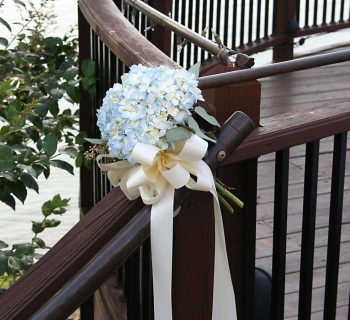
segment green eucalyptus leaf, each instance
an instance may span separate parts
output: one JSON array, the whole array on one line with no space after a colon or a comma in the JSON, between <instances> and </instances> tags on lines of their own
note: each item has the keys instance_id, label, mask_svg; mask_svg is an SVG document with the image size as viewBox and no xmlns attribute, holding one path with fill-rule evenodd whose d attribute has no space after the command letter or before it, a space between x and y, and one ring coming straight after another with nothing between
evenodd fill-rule
<instances>
[{"instance_id":1,"label":"green eucalyptus leaf","mask_svg":"<svg viewBox=\"0 0 350 320\"><path fill-rule=\"evenodd\" d=\"M178 128L174 128L167 130L166 135L166 137L169 141L176 142L188 139L191 137L191 131L184 127L176 127Z\"/></svg>"},{"instance_id":2,"label":"green eucalyptus leaf","mask_svg":"<svg viewBox=\"0 0 350 320\"><path fill-rule=\"evenodd\" d=\"M38 193L39 189L38 183L36 181L30 174L23 172L22 171L20 178L22 181L26 186L27 187L34 190Z\"/></svg>"},{"instance_id":3,"label":"green eucalyptus leaf","mask_svg":"<svg viewBox=\"0 0 350 320\"><path fill-rule=\"evenodd\" d=\"M11 27L8 23L7 21L0 17L0 24L4 25L11 33L11 30L12 32Z\"/></svg>"},{"instance_id":4,"label":"green eucalyptus leaf","mask_svg":"<svg viewBox=\"0 0 350 320\"><path fill-rule=\"evenodd\" d=\"M220 126L220 125L216 118L208 114L206 110L202 107L195 107L195 113L197 114L209 123L215 126L221 127Z\"/></svg>"},{"instance_id":5,"label":"green eucalyptus leaf","mask_svg":"<svg viewBox=\"0 0 350 320\"><path fill-rule=\"evenodd\" d=\"M2 171L11 170L15 168L15 158L12 150L13 149L8 146L1 144L0 145L0 171Z\"/></svg>"},{"instance_id":6,"label":"green eucalyptus leaf","mask_svg":"<svg viewBox=\"0 0 350 320\"><path fill-rule=\"evenodd\" d=\"M196 134L201 138L205 140L207 140L211 142L215 143L217 142L213 139L204 134L204 133L200 128L198 124L193 118L194 117L189 117L188 120L188 125L195 130Z\"/></svg>"},{"instance_id":7,"label":"green eucalyptus leaf","mask_svg":"<svg viewBox=\"0 0 350 320\"><path fill-rule=\"evenodd\" d=\"M7 39L3 37L0 37L0 45L4 46L5 47L9 46L7 45L9 44Z\"/></svg>"},{"instance_id":8,"label":"green eucalyptus leaf","mask_svg":"<svg viewBox=\"0 0 350 320\"><path fill-rule=\"evenodd\" d=\"M64 170L68 172L73 175L74 175L74 169L72 165L65 161L61 160L51 160L50 163L53 166Z\"/></svg>"},{"instance_id":9,"label":"green eucalyptus leaf","mask_svg":"<svg viewBox=\"0 0 350 320\"><path fill-rule=\"evenodd\" d=\"M55 153L57 149L57 147L58 139L56 135L52 133L50 133L46 135L43 141L43 145L42 146L46 155L49 157L53 156Z\"/></svg>"},{"instance_id":10,"label":"green eucalyptus leaf","mask_svg":"<svg viewBox=\"0 0 350 320\"><path fill-rule=\"evenodd\" d=\"M195 74L195 78L198 79L199 77L200 69L201 65L201 61L198 62L191 66L188 70L189 71Z\"/></svg>"},{"instance_id":11,"label":"green eucalyptus leaf","mask_svg":"<svg viewBox=\"0 0 350 320\"><path fill-rule=\"evenodd\" d=\"M92 144L96 144L97 145L106 143L105 141L101 139L91 138L84 138L84 140Z\"/></svg>"}]
</instances>

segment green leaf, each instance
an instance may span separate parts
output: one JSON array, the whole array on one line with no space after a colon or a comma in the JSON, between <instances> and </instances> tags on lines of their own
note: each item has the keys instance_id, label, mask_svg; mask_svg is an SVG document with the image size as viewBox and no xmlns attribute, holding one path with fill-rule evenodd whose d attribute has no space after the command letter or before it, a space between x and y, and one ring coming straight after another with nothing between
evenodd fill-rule
<instances>
[{"instance_id":1,"label":"green leaf","mask_svg":"<svg viewBox=\"0 0 350 320\"><path fill-rule=\"evenodd\" d=\"M11 170L15 168L15 158L13 153L12 148L9 147L5 145L0 145L0 171Z\"/></svg>"},{"instance_id":2,"label":"green leaf","mask_svg":"<svg viewBox=\"0 0 350 320\"><path fill-rule=\"evenodd\" d=\"M82 73L86 76L94 76L95 74L95 62L91 60L86 59L82 61L81 67Z\"/></svg>"},{"instance_id":3,"label":"green leaf","mask_svg":"<svg viewBox=\"0 0 350 320\"><path fill-rule=\"evenodd\" d=\"M42 212L45 217L46 217L52 214L61 215L66 212L66 207L67 207L70 200L71 199L62 199L59 194L57 194L51 199L53 200L46 201L42 206Z\"/></svg>"},{"instance_id":4,"label":"green leaf","mask_svg":"<svg viewBox=\"0 0 350 320\"><path fill-rule=\"evenodd\" d=\"M41 222L34 222L33 220L32 225L32 230L34 234L38 234L44 231L45 228L44 227Z\"/></svg>"},{"instance_id":5,"label":"green leaf","mask_svg":"<svg viewBox=\"0 0 350 320\"><path fill-rule=\"evenodd\" d=\"M68 147L61 151L62 153L67 154L72 158L76 159L76 158L78 154L78 150L74 147Z\"/></svg>"},{"instance_id":6,"label":"green leaf","mask_svg":"<svg viewBox=\"0 0 350 320\"><path fill-rule=\"evenodd\" d=\"M0 249L3 249L8 247L8 244L1 240L0 241Z\"/></svg>"},{"instance_id":7,"label":"green leaf","mask_svg":"<svg viewBox=\"0 0 350 320\"><path fill-rule=\"evenodd\" d=\"M46 228L52 228L58 226L61 222L61 221L53 219L49 219L51 220L46 220L41 224Z\"/></svg>"},{"instance_id":8,"label":"green leaf","mask_svg":"<svg viewBox=\"0 0 350 320\"><path fill-rule=\"evenodd\" d=\"M71 174L74 175L74 170L73 166L68 163L68 162L61 160L51 160L50 163L52 166L65 170Z\"/></svg>"},{"instance_id":9,"label":"green leaf","mask_svg":"<svg viewBox=\"0 0 350 320\"><path fill-rule=\"evenodd\" d=\"M95 77L93 76L87 76L83 77L81 81L83 89L88 90L90 86L95 85L96 81Z\"/></svg>"},{"instance_id":10,"label":"green leaf","mask_svg":"<svg viewBox=\"0 0 350 320\"><path fill-rule=\"evenodd\" d=\"M201 61L198 62L191 66L188 70L189 71L195 74L195 78L198 79L199 77L200 69L201 65Z\"/></svg>"},{"instance_id":11,"label":"green leaf","mask_svg":"<svg viewBox=\"0 0 350 320\"><path fill-rule=\"evenodd\" d=\"M39 189L38 184L34 178L29 174L24 172L22 172L20 178L22 181L26 186L27 187L34 190L38 193Z\"/></svg>"},{"instance_id":12,"label":"green leaf","mask_svg":"<svg viewBox=\"0 0 350 320\"><path fill-rule=\"evenodd\" d=\"M6 22L8 21L6 21L2 18L0 16L0 24L2 24L11 32L12 31L10 25Z\"/></svg>"},{"instance_id":13,"label":"green leaf","mask_svg":"<svg viewBox=\"0 0 350 320\"><path fill-rule=\"evenodd\" d=\"M74 103L79 103L80 101L80 95L79 88L74 86L70 86L68 84L65 88L67 95L71 98Z\"/></svg>"},{"instance_id":14,"label":"green leaf","mask_svg":"<svg viewBox=\"0 0 350 320\"><path fill-rule=\"evenodd\" d=\"M7 81L6 81L2 83L0 83L0 95L4 95L6 94L8 90L12 88L11 81L9 80Z\"/></svg>"},{"instance_id":15,"label":"green leaf","mask_svg":"<svg viewBox=\"0 0 350 320\"><path fill-rule=\"evenodd\" d=\"M17 182L11 184L11 190L14 195L15 195L23 204L27 196L27 190L23 182L19 180L15 181Z\"/></svg>"},{"instance_id":16,"label":"green leaf","mask_svg":"<svg viewBox=\"0 0 350 320\"><path fill-rule=\"evenodd\" d=\"M18 174L16 172L12 172L10 171L8 172L0 172L0 177L2 177L6 179L7 180L14 182L18 179Z\"/></svg>"},{"instance_id":17,"label":"green leaf","mask_svg":"<svg viewBox=\"0 0 350 320\"><path fill-rule=\"evenodd\" d=\"M47 99L46 102L47 102L50 113L55 117L57 116L59 112L59 108L58 103L56 100L52 99Z\"/></svg>"},{"instance_id":18,"label":"green leaf","mask_svg":"<svg viewBox=\"0 0 350 320\"><path fill-rule=\"evenodd\" d=\"M83 153L79 153L76 158L75 161L75 165L78 169L79 168L82 166L84 159L84 155Z\"/></svg>"},{"instance_id":19,"label":"green leaf","mask_svg":"<svg viewBox=\"0 0 350 320\"><path fill-rule=\"evenodd\" d=\"M42 146L46 155L49 157L50 157L54 155L57 149L57 147L58 139L56 135L52 133L50 133L46 135L43 142L43 146Z\"/></svg>"},{"instance_id":20,"label":"green leaf","mask_svg":"<svg viewBox=\"0 0 350 320\"><path fill-rule=\"evenodd\" d=\"M212 139L206 135L204 133L200 128L198 124L193 118L194 117L189 117L188 120L188 125L195 130L197 135L201 138L207 140L211 142L215 143L217 142L213 139Z\"/></svg>"},{"instance_id":21,"label":"green leaf","mask_svg":"<svg viewBox=\"0 0 350 320\"><path fill-rule=\"evenodd\" d=\"M8 259L5 255L1 254L0 255L0 275L1 275L8 271Z\"/></svg>"},{"instance_id":22,"label":"green leaf","mask_svg":"<svg viewBox=\"0 0 350 320\"><path fill-rule=\"evenodd\" d=\"M166 135L166 137L169 141L176 142L188 139L191 137L191 133L187 128L181 127L176 127L178 128L174 128L167 130Z\"/></svg>"},{"instance_id":23,"label":"green leaf","mask_svg":"<svg viewBox=\"0 0 350 320\"><path fill-rule=\"evenodd\" d=\"M4 46L5 47L9 46L8 45L8 40L6 38L0 37L0 44Z\"/></svg>"},{"instance_id":24,"label":"green leaf","mask_svg":"<svg viewBox=\"0 0 350 320\"><path fill-rule=\"evenodd\" d=\"M37 114L41 117L45 117L47 115L49 108L50 107L46 104L44 103L40 103L36 106L35 111L36 115Z\"/></svg>"},{"instance_id":25,"label":"green leaf","mask_svg":"<svg viewBox=\"0 0 350 320\"><path fill-rule=\"evenodd\" d=\"M13 246L13 250L14 250L16 255L20 255L22 254L26 255L33 254L35 250L33 244L29 243L22 243L20 244L14 244Z\"/></svg>"},{"instance_id":26,"label":"green leaf","mask_svg":"<svg viewBox=\"0 0 350 320\"><path fill-rule=\"evenodd\" d=\"M1 199L1 201L2 201L9 206L14 210L15 210L16 202L13 196L10 195L6 196L7 197Z\"/></svg>"},{"instance_id":27,"label":"green leaf","mask_svg":"<svg viewBox=\"0 0 350 320\"><path fill-rule=\"evenodd\" d=\"M209 123L215 126L221 127L220 126L220 125L216 118L208 114L206 110L202 107L195 107L195 113L197 114Z\"/></svg>"},{"instance_id":28,"label":"green leaf","mask_svg":"<svg viewBox=\"0 0 350 320\"><path fill-rule=\"evenodd\" d=\"M35 246L41 249L45 249L47 248L45 243L42 239L35 237L32 241L34 245L37 245Z\"/></svg>"},{"instance_id":29,"label":"green leaf","mask_svg":"<svg viewBox=\"0 0 350 320\"><path fill-rule=\"evenodd\" d=\"M83 139L92 144L96 144L97 145L107 143L101 139L91 138L85 138Z\"/></svg>"}]
</instances>

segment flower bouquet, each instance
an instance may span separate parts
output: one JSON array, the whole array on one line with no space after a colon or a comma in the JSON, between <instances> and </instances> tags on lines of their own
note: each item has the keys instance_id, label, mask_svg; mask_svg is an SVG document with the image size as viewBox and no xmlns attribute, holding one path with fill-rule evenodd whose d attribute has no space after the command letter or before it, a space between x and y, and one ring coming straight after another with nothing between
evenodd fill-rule
<instances>
[{"instance_id":1,"label":"flower bouquet","mask_svg":"<svg viewBox=\"0 0 350 320\"><path fill-rule=\"evenodd\" d=\"M211 192L213 196L215 223L215 252L213 302L213 319L236 319L235 302L228 263L219 200L229 212L234 212L229 202L242 206L241 202L219 182L215 180L209 167L202 159L207 154L208 142L216 143L216 138L212 131L201 129L199 123L204 123L206 127L216 128L220 126L217 120L206 112L204 108L196 105L198 101L204 101L195 74L184 69L171 69L165 66L151 68L140 65L133 65L128 73L122 75L122 84L118 83L108 90L101 107L97 112L97 124L101 132L101 139L86 139L94 145L86 154L87 159L96 159L101 170L106 172L111 184L120 187L130 201L140 197L145 204L152 205L151 214L151 245L153 277L155 320L172 319L171 292L173 225L174 208L174 190L185 187L195 190Z\"/></svg>"}]
</instances>

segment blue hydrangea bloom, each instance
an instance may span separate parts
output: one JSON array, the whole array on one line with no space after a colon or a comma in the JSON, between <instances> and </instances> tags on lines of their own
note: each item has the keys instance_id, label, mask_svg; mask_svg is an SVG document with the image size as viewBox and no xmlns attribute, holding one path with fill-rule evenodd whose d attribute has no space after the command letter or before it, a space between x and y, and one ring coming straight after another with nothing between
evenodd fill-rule
<instances>
[{"instance_id":1,"label":"blue hydrangea bloom","mask_svg":"<svg viewBox=\"0 0 350 320\"><path fill-rule=\"evenodd\" d=\"M128 73L122 75L122 84L116 83L106 94L101 107L97 112L97 124L101 132L102 139L106 141L109 147L109 153L114 157L131 161L130 155L137 142L154 145L164 150L168 148L168 143L165 136L167 130L183 123L191 114L190 110L198 100L204 100L197 86L198 82L194 74L184 69L171 69L165 66L151 68L140 65L133 65Z\"/></svg>"}]
</instances>

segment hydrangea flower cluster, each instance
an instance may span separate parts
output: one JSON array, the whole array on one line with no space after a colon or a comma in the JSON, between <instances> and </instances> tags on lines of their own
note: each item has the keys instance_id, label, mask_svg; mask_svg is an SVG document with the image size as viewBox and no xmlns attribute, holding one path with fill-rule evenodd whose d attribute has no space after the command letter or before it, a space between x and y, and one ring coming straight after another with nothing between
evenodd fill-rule
<instances>
[{"instance_id":1,"label":"hydrangea flower cluster","mask_svg":"<svg viewBox=\"0 0 350 320\"><path fill-rule=\"evenodd\" d=\"M101 107L97 112L97 124L101 132L101 138L109 145L109 154L114 157L131 161L130 156L133 149L137 142L154 145L164 150L168 148L168 142L165 136L167 130L175 127L179 124L184 124L184 122L191 114L190 110L198 100L204 100L197 86L198 82L193 73L183 69L171 69L165 66L151 68L140 65L133 65L127 74L122 75L122 84L117 83L107 91Z\"/></svg>"}]
</instances>

